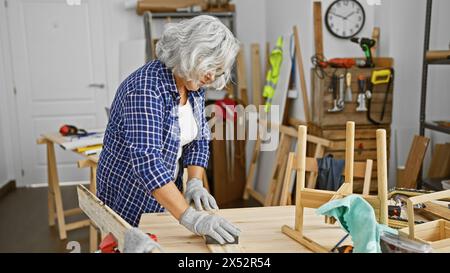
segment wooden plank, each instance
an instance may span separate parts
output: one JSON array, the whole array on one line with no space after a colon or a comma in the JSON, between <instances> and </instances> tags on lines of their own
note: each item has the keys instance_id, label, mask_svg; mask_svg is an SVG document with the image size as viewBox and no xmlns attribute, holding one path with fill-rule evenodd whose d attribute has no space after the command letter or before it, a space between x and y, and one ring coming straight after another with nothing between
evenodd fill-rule
<instances>
[{"instance_id":1,"label":"wooden plank","mask_svg":"<svg viewBox=\"0 0 450 273\"><path fill-rule=\"evenodd\" d=\"M346 129L346 140L345 161L345 183L349 183L350 188L350 191L345 193L351 193L351 192L353 188L353 182L354 160L354 148L355 126L355 122L347 122Z\"/></svg>"},{"instance_id":2,"label":"wooden plank","mask_svg":"<svg viewBox=\"0 0 450 273\"><path fill-rule=\"evenodd\" d=\"M54 199L54 206L56 213L59 235L60 239L62 240L67 238L66 225L64 215L63 203L62 198L57 170L55 151L53 142L48 141L47 144L47 160L48 178L48 182L51 194Z\"/></svg>"},{"instance_id":3,"label":"wooden plank","mask_svg":"<svg viewBox=\"0 0 450 273\"><path fill-rule=\"evenodd\" d=\"M371 150L376 149L376 140L374 139L372 140L356 140L355 143L355 150L363 149L366 150ZM345 151L345 141L334 141L331 147L330 146L330 150L337 151Z\"/></svg>"},{"instance_id":4,"label":"wooden plank","mask_svg":"<svg viewBox=\"0 0 450 273\"><path fill-rule=\"evenodd\" d=\"M418 204L430 201L439 200L450 198L450 190L445 190L447 191L442 191L428 194L415 196L416 197L410 197L409 200L412 204Z\"/></svg>"},{"instance_id":5,"label":"wooden plank","mask_svg":"<svg viewBox=\"0 0 450 273\"><path fill-rule=\"evenodd\" d=\"M445 178L449 176L450 176L450 143L446 143L448 144L439 144L435 145L435 147L433 151L433 154L428 173L428 178L432 178L430 179L437 178Z\"/></svg>"},{"instance_id":6,"label":"wooden plank","mask_svg":"<svg viewBox=\"0 0 450 273\"><path fill-rule=\"evenodd\" d=\"M243 253L245 252L242 247L241 247L237 244L220 245L216 244L207 244L207 246L210 252L213 253Z\"/></svg>"},{"instance_id":7,"label":"wooden plank","mask_svg":"<svg viewBox=\"0 0 450 273\"><path fill-rule=\"evenodd\" d=\"M322 3L317 1L313 3L314 28L314 34L315 54L318 56L326 56L324 55L323 42L323 31L322 26L323 22L322 17Z\"/></svg>"},{"instance_id":8,"label":"wooden plank","mask_svg":"<svg viewBox=\"0 0 450 273\"><path fill-rule=\"evenodd\" d=\"M282 232L293 239L305 246L309 249L313 251L315 253L327 253L330 251L329 250L312 240L307 237L303 236L302 233L299 232L293 229L288 226L283 226L282 228Z\"/></svg>"},{"instance_id":9,"label":"wooden plank","mask_svg":"<svg viewBox=\"0 0 450 273\"><path fill-rule=\"evenodd\" d=\"M375 46L371 48L372 57L375 58L378 56L378 50L380 47L380 28L378 27L374 27L372 34L372 39L376 41L376 42Z\"/></svg>"},{"instance_id":10,"label":"wooden plank","mask_svg":"<svg viewBox=\"0 0 450 273\"><path fill-rule=\"evenodd\" d=\"M450 50L436 50L434 51L428 51L426 54L426 59L429 61L435 61L439 60L450 59Z\"/></svg>"},{"instance_id":11,"label":"wooden plank","mask_svg":"<svg viewBox=\"0 0 450 273\"><path fill-rule=\"evenodd\" d=\"M317 168L313 170L311 170L309 174L307 187L310 188L315 189L318 175L318 165ZM318 144L317 143L316 148L313 158L314 156L314 162L317 166L317 159L322 158L323 158L325 150L324 146L320 145L322 144Z\"/></svg>"},{"instance_id":12,"label":"wooden plank","mask_svg":"<svg viewBox=\"0 0 450 273\"><path fill-rule=\"evenodd\" d=\"M277 172L276 176L274 177L276 184L276 188L275 193L272 200L272 205L279 205L280 201L282 187L286 170L287 160L288 162L288 156L294 139L288 137L286 145L282 145L281 156L277 161L280 162Z\"/></svg>"},{"instance_id":13,"label":"wooden plank","mask_svg":"<svg viewBox=\"0 0 450 273\"><path fill-rule=\"evenodd\" d=\"M156 12L175 12L179 8L184 8L196 5L200 5L202 8L202 10L206 10L208 4L203 0L170 0L138 0L137 3L136 11L138 15L142 15L145 11Z\"/></svg>"},{"instance_id":14,"label":"wooden plank","mask_svg":"<svg viewBox=\"0 0 450 273\"><path fill-rule=\"evenodd\" d=\"M262 92L261 71L260 50L259 44L252 44L251 47L251 54L252 74L252 78L253 100L253 104L257 107L258 107L263 104L262 103Z\"/></svg>"},{"instance_id":15,"label":"wooden plank","mask_svg":"<svg viewBox=\"0 0 450 273\"><path fill-rule=\"evenodd\" d=\"M254 146L251 163L250 166L247 178L246 184L246 188L244 192L243 199L247 200L249 195L248 192L253 189L253 186L256 169L259 157L261 144L261 140L258 136Z\"/></svg>"},{"instance_id":16,"label":"wooden plank","mask_svg":"<svg viewBox=\"0 0 450 273\"><path fill-rule=\"evenodd\" d=\"M90 220L83 220L81 221L73 222L69 224L66 224L66 231L68 231L81 228L90 226Z\"/></svg>"},{"instance_id":17,"label":"wooden plank","mask_svg":"<svg viewBox=\"0 0 450 273\"><path fill-rule=\"evenodd\" d=\"M303 101L303 105L305 118L305 121L308 122L312 121L308 97L304 70L302 54L297 26L293 27L294 38L296 57L300 79L300 84Z\"/></svg>"},{"instance_id":18,"label":"wooden plank","mask_svg":"<svg viewBox=\"0 0 450 273\"><path fill-rule=\"evenodd\" d=\"M387 165L388 163L386 132L385 130L379 129L377 132L377 161L378 169L377 167L378 177L378 198L380 201L380 213L379 224L388 224L388 206L387 202L388 182L388 169Z\"/></svg>"},{"instance_id":19,"label":"wooden plank","mask_svg":"<svg viewBox=\"0 0 450 273\"><path fill-rule=\"evenodd\" d=\"M416 188L417 179L427 150L430 139L425 137L419 136L415 136L405 165L405 172L399 177L399 181L397 181L397 186L401 188Z\"/></svg>"},{"instance_id":20,"label":"wooden plank","mask_svg":"<svg viewBox=\"0 0 450 273\"><path fill-rule=\"evenodd\" d=\"M261 204L264 204L265 200L265 198L261 193L254 191L256 190L251 189L247 189L249 195L252 197Z\"/></svg>"},{"instance_id":21,"label":"wooden plank","mask_svg":"<svg viewBox=\"0 0 450 273\"><path fill-rule=\"evenodd\" d=\"M375 159L377 155L375 150L365 150L360 153L356 153L353 158L357 161L363 161L369 159ZM332 153L335 158L338 159L345 159L345 152L335 152L333 151Z\"/></svg>"},{"instance_id":22,"label":"wooden plank","mask_svg":"<svg viewBox=\"0 0 450 273\"><path fill-rule=\"evenodd\" d=\"M294 169L294 165L296 165L295 154L296 153L289 153L289 156L287 164L286 171L282 188L279 205L282 206L286 206L288 202L289 191L291 187L291 185L292 173Z\"/></svg>"},{"instance_id":23,"label":"wooden plank","mask_svg":"<svg viewBox=\"0 0 450 273\"><path fill-rule=\"evenodd\" d=\"M239 99L243 102L244 106L248 106L248 93L247 95L248 89L247 80L246 76L246 72L245 57L244 48L242 47L239 52L237 56L236 63L237 69L238 85L239 95Z\"/></svg>"},{"instance_id":24,"label":"wooden plank","mask_svg":"<svg viewBox=\"0 0 450 273\"><path fill-rule=\"evenodd\" d=\"M99 247L98 238L98 231L97 229L91 221L91 224L89 228L89 243L90 251L91 253L95 252L98 248Z\"/></svg>"},{"instance_id":25,"label":"wooden plank","mask_svg":"<svg viewBox=\"0 0 450 273\"><path fill-rule=\"evenodd\" d=\"M286 161L283 159L287 159L288 151L290 149L291 141L290 137L282 133L281 136L274 163L273 169L269 186L269 190L266 196L264 205L269 206L273 205L276 198L276 194L278 186L279 177L283 176L285 169L283 169L283 163Z\"/></svg>"},{"instance_id":26,"label":"wooden plank","mask_svg":"<svg viewBox=\"0 0 450 273\"><path fill-rule=\"evenodd\" d=\"M349 119L353 121L358 124L365 125L369 125L372 123L371 122L367 120L367 116L363 114L355 114L350 117L342 115L338 115L326 114L324 116L325 118L322 123L323 126L329 126L344 125ZM387 113L386 115L385 113L385 120L380 124L384 125L388 125L391 123L392 115ZM377 116L373 115L372 116L373 119L377 119Z\"/></svg>"},{"instance_id":27,"label":"wooden plank","mask_svg":"<svg viewBox=\"0 0 450 273\"><path fill-rule=\"evenodd\" d=\"M290 206L288 207L268 207L237 209L228 209L220 210L216 213L223 217L236 225L241 231L239 238L239 245L242 250L247 253L308 253L312 251L282 233L281 228L283 224L294 226L294 221L295 207ZM143 215L140 222L139 228L145 232L149 232L156 235L160 244L166 253L174 252L179 253L193 252L200 253L206 253L210 252L202 237L193 234L188 230L179 224L177 220L167 213L154 213ZM314 209L304 209L305 222L304 231L307 238L314 238L316 242L323 246L327 249L331 249L346 233L338 226L328 226L323 223L323 218L317 215Z\"/></svg>"},{"instance_id":28,"label":"wooden plank","mask_svg":"<svg viewBox=\"0 0 450 273\"><path fill-rule=\"evenodd\" d=\"M345 130L343 129L324 129L322 135L322 137L331 141L341 140L345 141ZM371 139L376 140L376 130L381 128L380 127L376 128L368 129L358 129L358 125L355 132L355 140L364 140ZM387 127L382 126L381 129L387 129ZM387 130L388 136L391 130Z\"/></svg>"},{"instance_id":29,"label":"wooden plank","mask_svg":"<svg viewBox=\"0 0 450 273\"><path fill-rule=\"evenodd\" d=\"M82 185L78 185L77 189L79 202L79 206L95 225L105 234L112 233L118 242L118 247L120 251L123 251L124 241L124 235L127 230L133 228L115 212L98 199L95 195L90 192Z\"/></svg>"},{"instance_id":30,"label":"wooden plank","mask_svg":"<svg viewBox=\"0 0 450 273\"><path fill-rule=\"evenodd\" d=\"M296 206L295 215L295 224L294 229L303 235L304 221L304 207L303 203L302 193L305 189L306 154L307 142L307 126L299 126L297 134L297 153L295 165L296 171L296 189L295 202Z\"/></svg>"},{"instance_id":31,"label":"wooden plank","mask_svg":"<svg viewBox=\"0 0 450 273\"><path fill-rule=\"evenodd\" d=\"M363 195L368 195L370 194L370 190L371 182L373 161L371 160L367 160L366 167L366 171L364 175L365 179L364 177ZM356 162L355 165L357 164Z\"/></svg>"},{"instance_id":32,"label":"wooden plank","mask_svg":"<svg viewBox=\"0 0 450 273\"><path fill-rule=\"evenodd\" d=\"M425 209L424 207L423 210L436 216L450 221L450 209L447 208L449 207L446 207L436 204L432 202L427 202L423 205L425 205Z\"/></svg>"}]
</instances>

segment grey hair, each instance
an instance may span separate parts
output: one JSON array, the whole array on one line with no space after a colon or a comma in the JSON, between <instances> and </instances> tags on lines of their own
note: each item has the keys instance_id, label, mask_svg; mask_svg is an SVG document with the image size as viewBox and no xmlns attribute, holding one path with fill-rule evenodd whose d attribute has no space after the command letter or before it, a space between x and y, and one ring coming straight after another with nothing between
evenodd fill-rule
<instances>
[{"instance_id":1,"label":"grey hair","mask_svg":"<svg viewBox=\"0 0 450 273\"><path fill-rule=\"evenodd\" d=\"M191 80L198 83L201 77L209 72L222 75L216 78L216 80L207 86L218 89L223 89L230 78L231 70L235 59L240 47L240 43L234 36L230 30L216 17L205 15L201 15L188 20L184 20L178 23L168 23L162 35L156 46L156 57L175 73L186 80Z\"/></svg>"}]
</instances>

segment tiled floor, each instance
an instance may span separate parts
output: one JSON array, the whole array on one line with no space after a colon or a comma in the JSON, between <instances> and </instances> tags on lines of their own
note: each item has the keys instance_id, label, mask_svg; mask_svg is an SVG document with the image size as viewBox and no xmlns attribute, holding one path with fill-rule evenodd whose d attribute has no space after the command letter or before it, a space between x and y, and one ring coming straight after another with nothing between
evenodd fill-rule
<instances>
[{"instance_id":1,"label":"tiled floor","mask_svg":"<svg viewBox=\"0 0 450 273\"><path fill-rule=\"evenodd\" d=\"M21 252L39 253L43 252L58 253L71 252L71 248L67 249L69 242L74 241L79 243L81 248L81 252L88 252L89 235L88 228L80 229L68 232L68 238L65 240L59 240L57 227L49 227L47 217L47 188L19 188L0 199L0 252ZM61 188L64 202L64 208L67 209L77 207L76 186L67 186ZM240 199L235 202L221 206L221 208L254 207L259 205L256 201L252 200L246 201ZM66 218L73 221L86 218L80 215Z\"/></svg>"}]
</instances>

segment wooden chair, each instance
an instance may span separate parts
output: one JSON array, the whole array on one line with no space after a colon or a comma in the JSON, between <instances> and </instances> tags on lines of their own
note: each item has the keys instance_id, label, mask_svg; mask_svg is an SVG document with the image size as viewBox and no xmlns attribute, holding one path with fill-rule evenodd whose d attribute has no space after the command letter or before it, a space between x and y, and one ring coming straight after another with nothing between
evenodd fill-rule
<instances>
[{"instance_id":1,"label":"wooden chair","mask_svg":"<svg viewBox=\"0 0 450 273\"><path fill-rule=\"evenodd\" d=\"M425 155L430 141L430 139L425 137L419 136L415 136L404 168L398 168L398 176L397 187L400 188L415 189L417 186L417 182L418 178Z\"/></svg>"},{"instance_id":2,"label":"wooden chair","mask_svg":"<svg viewBox=\"0 0 450 273\"><path fill-rule=\"evenodd\" d=\"M355 167L354 158L354 144L355 126L354 122L348 122L346 134L346 147L345 182L337 192L311 189L305 188L305 176L308 165L310 170L315 159L306 158L307 126L300 126L298 132L298 144L296 160L291 160L293 167L297 173L295 225L293 228L286 225L282 227L282 232L315 252L329 252L329 250L309 238L305 237L303 233L303 222L304 208L318 208L332 200L353 194L353 180ZM376 219L382 224L388 224L387 193L387 163L386 134L386 130L377 130L378 195L374 196L363 195L362 197L374 208Z\"/></svg>"},{"instance_id":3,"label":"wooden chair","mask_svg":"<svg viewBox=\"0 0 450 273\"><path fill-rule=\"evenodd\" d=\"M270 123L273 128L278 127L281 136L280 139L280 144L278 148L267 195L265 196L255 191L252 185L254 179L260 152L261 141L258 136L253 153L243 197L244 201L248 199L250 195L259 202L265 206L273 206L282 205L281 197L285 178L284 177L284 170L289 161L287 155L289 152L292 142L297 139L297 131L292 127ZM323 157L326 148L330 148L333 143L328 140L314 136L308 134L307 138L307 142L315 146L314 154L314 158L318 158ZM311 172L308 178L308 187L315 187L315 184L317 173ZM268 122L259 121L264 125Z\"/></svg>"},{"instance_id":4,"label":"wooden chair","mask_svg":"<svg viewBox=\"0 0 450 273\"><path fill-rule=\"evenodd\" d=\"M291 194L290 190L292 187L292 175L294 170L297 163L297 158L295 153L290 153L287 166L284 182L283 183L280 201L280 206L284 206L288 205L288 198ZM364 182L363 195L369 195L370 191L370 185L372 176L373 164L373 160L368 160L365 162L354 162L354 178L363 178ZM310 178L317 179L317 174L319 170L316 156L315 158L306 158L306 164L305 171L310 173ZM315 189L316 184L316 180L308 182L308 188ZM345 169L343 174L345 175Z\"/></svg>"}]
</instances>

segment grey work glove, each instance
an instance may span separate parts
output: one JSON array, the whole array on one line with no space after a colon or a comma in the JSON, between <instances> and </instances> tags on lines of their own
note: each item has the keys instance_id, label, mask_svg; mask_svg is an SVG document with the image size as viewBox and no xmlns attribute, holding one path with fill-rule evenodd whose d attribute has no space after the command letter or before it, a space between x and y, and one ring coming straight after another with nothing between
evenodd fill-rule
<instances>
[{"instance_id":1,"label":"grey work glove","mask_svg":"<svg viewBox=\"0 0 450 273\"><path fill-rule=\"evenodd\" d=\"M184 226L189 230L194 233L198 235L203 236L207 235L213 238L221 244L225 244L225 242L232 243L234 242L234 237L239 236L240 230L232 224L225 219L219 216L207 213L208 212L197 211L193 208L189 207L182 215L180 219L180 224Z\"/></svg>"},{"instance_id":2,"label":"grey work glove","mask_svg":"<svg viewBox=\"0 0 450 273\"><path fill-rule=\"evenodd\" d=\"M138 228L131 228L125 232L124 239L124 246L123 253L151 253L155 249L159 249L163 253L161 246Z\"/></svg>"},{"instance_id":3,"label":"grey work glove","mask_svg":"<svg viewBox=\"0 0 450 273\"><path fill-rule=\"evenodd\" d=\"M194 202L196 210L204 210L202 209L209 210L219 209L216 202L214 198L203 186L203 182L197 178L193 178L187 182L186 190L185 194L185 198L188 203Z\"/></svg>"}]
</instances>

